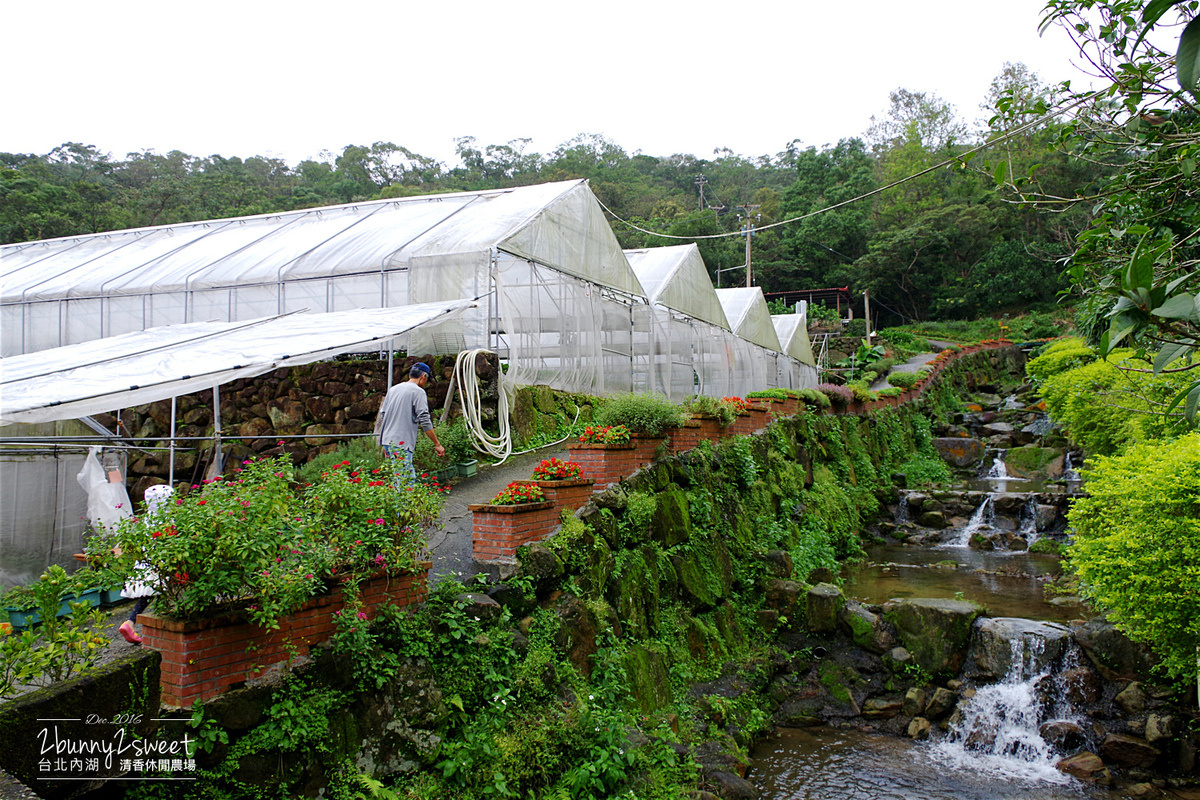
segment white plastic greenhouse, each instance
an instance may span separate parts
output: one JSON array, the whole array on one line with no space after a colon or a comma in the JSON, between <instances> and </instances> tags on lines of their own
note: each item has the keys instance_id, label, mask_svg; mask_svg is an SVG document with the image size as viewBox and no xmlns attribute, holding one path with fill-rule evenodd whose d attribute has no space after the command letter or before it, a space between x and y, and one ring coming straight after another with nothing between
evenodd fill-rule
<instances>
[{"instance_id":1,"label":"white plastic greenhouse","mask_svg":"<svg viewBox=\"0 0 1200 800\"><path fill-rule=\"evenodd\" d=\"M176 396L270 369L329 357L336 352L454 353L478 347L494 351L508 363L506 382L601 395L654 390L678 399L696 392L719 397L775 386L795 388L816 385L816 369L780 346L759 289L720 302L695 245L624 253L586 181L576 180L521 188L382 200L240 218L170 225L0 246L0 423L67 419ZM4 476L0 547L39 513L17 473L62 487L42 518L55 514L54 542L70 541L76 492L64 459L77 457L41 438L46 468L35 471L30 451L0 450ZM249 324L279 333L274 338L241 333ZM49 543L47 553L73 546Z\"/></svg>"},{"instance_id":2,"label":"white plastic greenhouse","mask_svg":"<svg viewBox=\"0 0 1200 800\"><path fill-rule=\"evenodd\" d=\"M652 305L585 180L512 189L394 199L257 216L122 231L0 246L0 351L5 356L34 352L165 325L201 321L233 322L300 311L332 312L484 297L478 307L453 321L423 327L394 345L419 353L449 353L476 346L494 350L509 361L509 378L516 384L545 384L565 390L604 394L635 390L722 395L775 385L806 383L808 367L795 362L780 370L772 327L760 330L744 322L730 327L741 337L721 344L713 331L671 324L670 320L700 321L716 329L724 327L697 250L663 248L680 263L664 277Z\"/></svg>"},{"instance_id":3,"label":"white plastic greenhouse","mask_svg":"<svg viewBox=\"0 0 1200 800\"><path fill-rule=\"evenodd\" d=\"M807 312L778 315L772 315L771 319L780 342L783 352L806 364L815 366L815 362L807 332Z\"/></svg>"}]
</instances>

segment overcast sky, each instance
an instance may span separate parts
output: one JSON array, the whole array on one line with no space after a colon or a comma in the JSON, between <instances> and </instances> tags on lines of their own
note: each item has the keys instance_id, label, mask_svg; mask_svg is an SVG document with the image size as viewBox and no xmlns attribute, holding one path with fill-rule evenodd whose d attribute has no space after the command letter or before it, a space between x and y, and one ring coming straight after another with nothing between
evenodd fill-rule
<instances>
[{"instance_id":1,"label":"overcast sky","mask_svg":"<svg viewBox=\"0 0 1200 800\"><path fill-rule=\"evenodd\" d=\"M99 6L74 0L16 0L5 4L0 69L6 78L0 151L45 153L64 141L81 141L121 157L129 151L179 149L193 155L279 156L293 163L348 145L390 141L441 160L453 161L455 137L474 136L480 146L528 136L531 150L545 153L578 133L602 134L631 152L709 156L720 146L748 156L776 154L795 138L815 147L864 132L872 116L886 113L889 91L899 88L936 93L954 104L966 122L978 121L988 86L1006 61L1024 62L1046 82L1087 82L1072 66L1071 44L1057 28L1038 38L1037 27L1043 0L861 0L855 3L773 0L745 4L614 0L605 3L359 0L314 4L217 0L201 3L119 0Z\"/></svg>"}]
</instances>

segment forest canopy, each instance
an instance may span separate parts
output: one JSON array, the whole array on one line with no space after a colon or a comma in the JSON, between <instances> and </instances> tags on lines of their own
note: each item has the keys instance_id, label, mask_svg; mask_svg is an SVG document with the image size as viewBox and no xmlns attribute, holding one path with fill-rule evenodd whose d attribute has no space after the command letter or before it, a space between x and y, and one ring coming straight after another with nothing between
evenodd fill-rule
<instances>
[{"instance_id":1,"label":"forest canopy","mask_svg":"<svg viewBox=\"0 0 1200 800\"><path fill-rule=\"evenodd\" d=\"M887 323L930 318L961 318L1051 305L1064 287L1059 260L1069 253L1075 234L1088 226L1088 212L1080 207L1066 214L1027 206L996 188L990 156L1001 160L1015 174L1034 174L1067 194L1080 194L1103 176L1086 162L1073 162L1056 144L1054 117L971 159L962 157L970 148L1006 135L1014 119L1000 115L974 132L951 105L932 93L898 89L864 135L817 148L794 140L776 155L749 157L721 148L708 159L684 154L657 156L628 151L602 136L583 134L545 153L530 152L528 138L484 145L467 136L456 140L456 163L448 164L388 141L352 146L292 165L277 158L138 152L119 158L84 143L68 142L45 154L0 153L0 244L128 228L265 213L391 197L500 188L585 177L598 198L616 216L641 228L685 238L662 238L615 221L613 226L624 247L657 246L742 230L749 218L757 228L847 202L944 161L952 163L887 191L787 225L756 231L752 241L754 282L768 292L846 286L857 293L868 289ZM744 284L745 237L696 239L714 280L725 286ZM1022 65L1009 64L995 80L985 106L1016 96L1045 105L1053 93Z\"/></svg>"}]
</instances>

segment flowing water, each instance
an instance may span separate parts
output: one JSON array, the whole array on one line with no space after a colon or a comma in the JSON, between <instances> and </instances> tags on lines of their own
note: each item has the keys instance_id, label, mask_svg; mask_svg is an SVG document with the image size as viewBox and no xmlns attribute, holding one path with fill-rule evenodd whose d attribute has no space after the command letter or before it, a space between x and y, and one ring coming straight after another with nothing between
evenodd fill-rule
<instances>
[{"instance_id":1,"label":"flowing water","mask_svg":"<svg viewBox=\"0 0 1200 800\"><path fill-rule=\"evenodd\" d=\"M760 789L762 800L961 800L1106 800L1122 796L1068 779L1055 783L1026 775L979 771L971 768L952 769L932 751L932 745L901 738L846 729L783 729L778 737L762 742L753 753L753 766L748 778Z\"/></svg>"},{"instance_id":2,"label":"flowing water","mask_svg":"<svg viewBox=\"0 0 1200 800\"><path fill-rule=\"evenodd\" d=\"M849 729L822 728L787 730L756 748L751 776L766 800L849 800L856 797L877 800L907 800L914 797L939 800L1065 800L1069 798L1107 798L1116 796L1106 790L1082 784L1053 767L1060 756L1041 736L1038 729L1047 722L1075 722L1075 713L1051 675L1053 665L1040 630L1060 637L1055 626L1019 625L1023 629L1009 640L1011 668L1001 682L980 687L972 698L960 706L948 733L937 741L919 742Z\"/></svg>"},{"instance_id":3,"label":"flowing water","mask_svg":"<svg viewBox=\"0 0 1200 800\"><path fill-rule=\"evenodd\" d=\"M970 518L967 525L960 529L956 537L944 546L948 548L967 548L973 535L978 532L985 526L992 526L995 520L994 507L994 493L989 493Z\"/></svg>"},{"instance_id":4,"label":"flowing water","mask_svg":"<svg viewBox=\"0 0 1200 800\"><path fill-rule=\"evenodd\" d=\"M984 607L990 616L1007 616L1060 622L1082 617L1082 610L1075 605L1059 606L1043 600L1042 587L1046 580L1060 572L1059 559L1053 555L1029 553L1025 551L979 551L966 548L952 549L915 548L898 545L867 546L865 561L845 566L842 572L844 592L847 596L865 603L884 603L892 599L923 597L953 599L960 596Z\"/></svg>"}]
</instances>

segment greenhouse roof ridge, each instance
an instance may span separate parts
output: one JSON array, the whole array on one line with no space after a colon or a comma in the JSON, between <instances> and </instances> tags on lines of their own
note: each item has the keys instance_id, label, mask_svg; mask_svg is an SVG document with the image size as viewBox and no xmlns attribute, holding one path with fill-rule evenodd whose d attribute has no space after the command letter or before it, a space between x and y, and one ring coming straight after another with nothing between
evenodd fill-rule
<instances>
[{"instance_id":1,"label":"greenhouse roof ridge","mask_svg":"<svg viewBox=\"0 0 1200 800\"><path fill-rule=\"evenodd\" d=\"M520 192L533 187L544 187L561 184L564 192L578 185L587 183L587 179L571 179L571 180L504 188L442 193L370 200L366 200L241 216L224 217L121 229L46 239L39 239L0 245L0 253L59 243L76 242L87 240L118 237L224 224L296 217L333 211L356 209L373 206L401 205L422 202L439 202L456 199L496 196Z\"/></svg>"},{"instance_id":2,"label":"greenhouse roof ridge","mask_svg":"<svg viewBox=\"0 0 1200 800\"><path fill-rule=\"evenodd\" d=\"M714 287L696 243L680 245L628 249L623 252L650 301L728 330L732 329Z\"/></svg>"}]
</instances>

